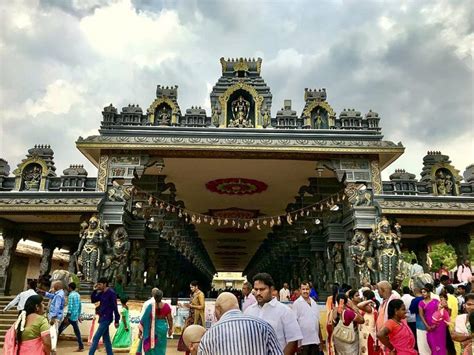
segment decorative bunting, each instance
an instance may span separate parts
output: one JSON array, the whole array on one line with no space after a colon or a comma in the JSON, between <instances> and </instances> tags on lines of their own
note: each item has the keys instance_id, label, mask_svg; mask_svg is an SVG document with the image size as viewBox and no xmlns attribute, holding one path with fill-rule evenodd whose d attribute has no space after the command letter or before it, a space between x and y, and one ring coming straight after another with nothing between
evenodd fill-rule
<instances>
[{"instance_id":1,"label":"decorative bunting","mask_svg":"<svg viewBox=\"0 0 474 355\"><path fill-rule=\"evenodd\" d=\"M139 193L144 194L146 198L135 203L132 214L136 216L139 215L137 210L144 210L141 214L150 218L150 222L154 222L151 211L156 208L167 213L176 213L179 218L183 218L186 223L188 222L198 224L204 223L212 226L216 224L218 226L231 224L232 227L245 230L255 227L257 230L261 230L263 225L271 228L276 225L281 225L283 217L289 225L293 225L301 217L309 217L314 218L314 224L320 224L321 222L317 216L326 209L330 211L337 211L339 208L338 204L348 200L342 189L341 191L318 202L286 213L282 215L260 217L248 219L244 218L226 218L222 220L211 215L190 211L180 206L176 206L158 198L145 192L141 191ZM145 206L142 202L145 201Z\"/></svg>"}]
</instances>

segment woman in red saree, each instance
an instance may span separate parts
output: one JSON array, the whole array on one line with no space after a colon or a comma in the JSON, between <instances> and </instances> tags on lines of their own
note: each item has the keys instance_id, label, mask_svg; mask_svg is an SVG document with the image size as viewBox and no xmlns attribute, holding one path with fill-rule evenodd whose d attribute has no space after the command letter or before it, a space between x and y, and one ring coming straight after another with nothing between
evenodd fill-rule
<instances>
[{"instance_id":1,"label":"woman in red saree","mask_svg":"<svg viewBox=\"0 0 474 355\"><path fill-rule=\"evenodd\" d=\"M24 309L20 314L17 321L8 331L5 338L3 353L5 355L49 355L51 351L51 340L49 331L50 326L48 321L44 314L43 298L39 295L33 295L28 298L25 304Z\"/></svg>"},{"instance_id":2,"label":"woman in red saree","mask_svg":"<svg viewBox=\"0 0 474 355\"><path fill-rule=\"evenodd\" d=\"M406 309L402 300L393 300L389 302L387 309L388 318L383 327L377 334L377 336L380 341L385 347L386 354L393 355L416 355L419 353L414 349L415 345L415 339L413 334L406 321Z\"/></svg>"}]
</instances>

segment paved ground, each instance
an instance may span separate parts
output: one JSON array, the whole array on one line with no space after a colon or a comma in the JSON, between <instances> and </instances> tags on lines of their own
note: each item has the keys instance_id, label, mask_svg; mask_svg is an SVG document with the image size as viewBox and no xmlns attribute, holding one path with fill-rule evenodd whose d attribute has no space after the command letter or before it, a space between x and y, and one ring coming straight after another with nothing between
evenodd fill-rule
<instances>
[{"instance_id":1,"label":"paved ground","mask_svg":"<svg viewBox=\"0 0 474 355\"><path fill-rule=\"evenodd\" d=\"M85 345L85 351L81 353L74 352L75 349L77 349L77 343L74 341L60 340L57 353L58 355L87 354L88 352L89 346ZM167 355L184 355L184 352L178 352L177 349L178 339L168 340ZM105 354L105 349L101 348L96 354ZM114 355L116 353L118 354L119 352L114 351ZM123 353L128 354L128 351Z\"/></svg>"}]
</instances>

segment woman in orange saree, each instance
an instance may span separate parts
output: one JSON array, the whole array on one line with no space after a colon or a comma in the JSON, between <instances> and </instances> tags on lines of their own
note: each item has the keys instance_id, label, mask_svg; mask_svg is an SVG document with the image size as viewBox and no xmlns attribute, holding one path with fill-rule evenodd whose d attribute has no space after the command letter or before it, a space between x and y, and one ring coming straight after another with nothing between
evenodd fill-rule
<instances>
[{"instance_id":1,"label":"woman in orange saree","mask_svg":"<svg viewBox=\"0 0 474 355\"><path fill-rule=\"evenodd\" d=\"M39 295L34 295L29 297L25 304L24 309L20 314L17 321L8 331L5 338L3 353L6 355L49 355L51 351L51 340L49 331L50 326L48 321L44 314L43 298Z\"/></svg>"}]
</instances>

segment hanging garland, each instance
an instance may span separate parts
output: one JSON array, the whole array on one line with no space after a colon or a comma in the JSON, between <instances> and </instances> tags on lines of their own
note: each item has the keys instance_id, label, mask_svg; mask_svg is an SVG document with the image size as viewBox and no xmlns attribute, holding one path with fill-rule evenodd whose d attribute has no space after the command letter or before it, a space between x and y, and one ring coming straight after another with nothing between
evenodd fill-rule
<instances>
[{"instance_id":1,"label":"hanging garland","mask_svg":"<svg viewBox=\"0 0 474 355\"><path fill-rule=\"evenodd\" d=\"M160 212L177 213L179 218L183 218L186 223L216 225L217 227L226 226L244 230L255 227L258 231L267 226L271 228L275 225L281 225L284 219L290 226L301 217L308 217L313 213L320 213L326 210L338 211L338 204L346 200L348 198L342 190L337 193L330 196L316 203L279 215L251 218L219 218L210 215L192 211L169 203L141 190L140 193L146 195L147 207L140 201L135 203L135 208L139 210L144 209L153 209L158 208ZM313 223L318 224L322 222L317 217ZM134 192L136 193L136 187Z\"/></svg>"}]
</instances>

